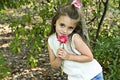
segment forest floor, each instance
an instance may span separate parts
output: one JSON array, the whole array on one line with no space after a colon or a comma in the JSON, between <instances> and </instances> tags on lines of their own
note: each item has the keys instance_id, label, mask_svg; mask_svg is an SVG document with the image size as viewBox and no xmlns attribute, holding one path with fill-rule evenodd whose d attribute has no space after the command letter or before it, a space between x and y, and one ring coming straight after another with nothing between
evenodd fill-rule
<instances>
[{"instance_id":1,"label":"forest floor","mask_svg":"<svg viewBox=\"0 0 120 80\"><path fill-rule=\"evenodd\" d=\"M26 52L22 52L18 54L14 54L11 52L9 47L10 43L11 42L13 37L14 37L14 32L13 34L11 30L8 26L8 24L0 24L0 51L3 55L3 56L7 61L6 65L10 67L10 73L9 71L10 76L9 77L5 77L5 78L1 80L66 80L66 75L64 74L65 75L60 75L60 71L57 71L51 68L49 64L49 58L47 53L45 54L40 54L39 57L39 66L37 67L32 68L28 68L26 65L26 56L27 58Z\"/></svg>"}]
</instances>

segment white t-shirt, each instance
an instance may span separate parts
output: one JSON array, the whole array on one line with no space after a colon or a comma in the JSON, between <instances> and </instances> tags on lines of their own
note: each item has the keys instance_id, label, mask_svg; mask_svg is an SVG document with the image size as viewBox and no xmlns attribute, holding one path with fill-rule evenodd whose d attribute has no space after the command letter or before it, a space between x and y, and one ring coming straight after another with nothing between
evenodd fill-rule
<instances>
[{"instance_id":1,"label":"white t-shirt","mask_svg":"<svg viewBox=\"0 0 120 80\"><path fill-rule=\"evenodd\" d=\"M102 72L102 68L100 64L94 59L90 62L78 62L66 60L64 60L64 66L63 70L67 75L68 73L68 79L71 80L90 80L98 74ZM56 33L52 34L48 39L48 43L50 47L53 51L56 56L57 49L60 48L60 44L58 40L57 39ZM81 53L75 49L74 42L73 43L73 38L75 34L72 36L72 40L71 44L72 50L71 49L69 46L69 44L64 44L64 48L67 52L72 53L73 53L74 50L74 54L75 53L79 55L81 55Z\"/></svg>"}]
</instances>

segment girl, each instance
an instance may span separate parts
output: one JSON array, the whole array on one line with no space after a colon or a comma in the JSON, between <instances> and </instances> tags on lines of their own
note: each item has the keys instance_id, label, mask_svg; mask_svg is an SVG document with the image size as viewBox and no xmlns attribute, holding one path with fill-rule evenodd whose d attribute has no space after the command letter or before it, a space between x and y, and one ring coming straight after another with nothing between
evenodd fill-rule
<instances>
[{"instance_id":1,"label":"girl","mask_svg":"<svg viewBox=\"0 0 120 80\"><path fill-rule=\"evenodd\" d=\"M59 8L56 14L53 18L52 20L51 31L50 35L48 39L48 49L49 53L50 63L52 67L52 68L56 69L60 69L60 67L63 67L63 71L68 75L68 80L103 80L102 72L102 68L98 62L93 58L93 55L91 51L84 41L85 39L83 35L82 22L82 13L80 7L81 9L81 3L75 0L70 4L68 4ZM60 48L60 42L56 39L61 35L66 35L68 36L68 40L66 44L64 44L64 48ZM63 61L65 63L62 65Z\"/></svg>"}]
</instances>

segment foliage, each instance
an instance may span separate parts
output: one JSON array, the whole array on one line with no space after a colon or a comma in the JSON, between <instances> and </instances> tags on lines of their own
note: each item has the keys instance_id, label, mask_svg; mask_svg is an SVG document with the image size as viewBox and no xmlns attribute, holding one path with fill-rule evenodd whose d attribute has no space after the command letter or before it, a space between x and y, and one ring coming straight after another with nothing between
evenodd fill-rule
<instances>
[{"instance_id":1,"label":"foliage","mask_svg":"<svg viewBox=\"0 0 120 80\"><path fill-rule=\"evenodd\" d=\"M5 78L3 77L9 76L9 72L10 70L9 66L6 65L6 61L3 57L3 55L0 51L0 79Z\"/></svg>"},{"instance_id":2,"label":"foliage","mask_svg":"<svg viewBox=\"0 0 120 80\"><path fill-rule=\"evenodd\" d=\"M46 49L47 46L45 46L47 37L47 35L49 32L50 21L49 18L51 18L51 17L55 11L54 9L53 11L54 7L52 4L56 4L51 0L49 3L43 2L36 3L38 2L33 2L31 6L29 8L31 11L28 10L28 11L24 13L26 15L22 15L20 19L14 20L12 22L9 26L12 30L14 32L15 36L13 39L13 40L10 45L10 47L13 53L18 53L22 52L23 47L23 45L25 50L25 47L28 51L28 53L29 57L27 61L28 65L28 66L32 67L39 66L37 65L38 61L38 54L45 53L43 52L44 48L43 49L44 45ZM38 8L41 7L41 9ZM39 3L44 3L42 4ZM32 10L32 14L31 12ZM37 12L39 13L36 13Z\"/></svg>"},{"instance_id":3,"label":"foliage","mask_svg":"<svg viewBox=\"0 0 120 80\"><path fill-rule=\"evenodd\" d=\"M120 75L120 71L119 67L120 69L120 63L119 65L120 61L119 56L120 58L120 56L119 52L120 54L120 38L119 36L114 34L114 31L117 31L115 30L112 32L108 32L107 30L108 35L106 35L106 31L103 31L102 34L105 34L101 36L99 40L97 40L96 48L94 50L94 54L99 61L102 65L104 70L105 80L110 80L108 79L113 80L119 80L120 78L118 75L119 73ZM111 30L113 30L112 28Z\"/></svg>"},{"instance_id":4,"label":"foliage","mask_svg":"<svg viewBox=\"0 0 120 80\"><path fill-rule=\"evenodd\" d=\"M26 3L30 3L31 0L0 0L0 11L1 9L10 8L17 8L21 6L21 5L25 5ZM34 0L32 0L32 1L33 1Z\"/></svg>"},{"instance_id":5,"label":"foliage","mask_svg":"<svg viewBox=\"0 0 120 80\"><path fill-rule=\"evenodd\" d=\"M27 67L32 67L39 66L38 63L39 54L46 54L47 52L47 34L49 33L50 29L50 25L51 19L57 7L62 4L67 3L68 0L21 0L18 1L14 0L8 0L8 2L1 0L0 3L0 17L2 18L0 21L0 23L8 22L10 24L9 26L12 30L14 33L14 37L10 45L10 47L11 51L15 54L18 54L22 52L26 52L25 54L29 55L28 56L26 62L28 63ZM105 80L118 80L120 79L118 75L119 74L120 74L119 66L120 60L119 61L120 53L120 38L119 34L120 22L119 16L120 17L119 12L120 14L119 4L119 0L114 0L109 1L109 4L106 15L105 14L104 20L102 23L98 38L94 44L94 42L99 23L100 23L101 17L103 16L104 8L104 3L106 3L102 1L108 1L106 0L98 0L94 1L88 0L82 0L83 4L83 10L85 14L85 19L87 22L88 29L92 47L93 48L93 52L96 58L102 64L104 71L105 76ZM11 8L12 10L13 8L13 12L10 16L10 13L7 13L7 10ZM1 63L2 58L1 56L0 61ZM2 68L3 66L5 64L2 64ZM1 67L0 70L1 72Z\"/></svg>"},{"instance_id":6,"label":"foliage","mask_svg":"<svg viewBox=\"0 0 120 80\"><path fill-rule=\"evenodd\" d=\"M93 50L94 55L96 59L100 62L103 68L105 77L105 80L118 80L120 79L118 75L120 74L120 70L119 68L120 64L119 66L120 61L119 56L120 58L120 35L119 37L120 31L119 33L120 27L120 18L119 20L120 14L119 16L120 11L118 7L119 7L118 3L117 3L113 1L109 1L108 11L107 12L106 17L105 17L103 22L101 28L99 35L99 37L96 41L95 43L94 41L96 34L96 32L98 28L98 26L102 12L103 12L103 9L100 9L104 6L101 5L101 7L93 3L95 5L91 6L93 5L89 5L92 7L95 7L90 10L91 11L93 12L89 14L86 20L89 22L87 23L91 22L90 23L89 25L88 23L90 36L91 43ZM115 0L117 1L119 0Z\"/></svg>"}]
</instances>

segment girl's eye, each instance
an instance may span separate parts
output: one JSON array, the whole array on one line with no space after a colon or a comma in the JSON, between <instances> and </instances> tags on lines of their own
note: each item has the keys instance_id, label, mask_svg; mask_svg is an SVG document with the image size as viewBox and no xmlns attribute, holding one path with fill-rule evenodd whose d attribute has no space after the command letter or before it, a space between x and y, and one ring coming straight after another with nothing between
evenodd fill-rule
<instances>
[{"instance_id":1,"label":"girl's eye","mask_svg":"<svg viewBox=\"0 0 120 80\"><path fill-rule=\"evenodd\" d=\"M71 30L75 29L73 27L69 27L70 31Z\"/></svg>"},{"instance_id":2,"label":"girl's eye","mask_svg":"<svg viewBox=\"0 0 120 80\"><path fill-rule=\"evenodd\" d=\"M62 23L60 23L60 26L66 26Z\"/></svg>"}]
</instances>

